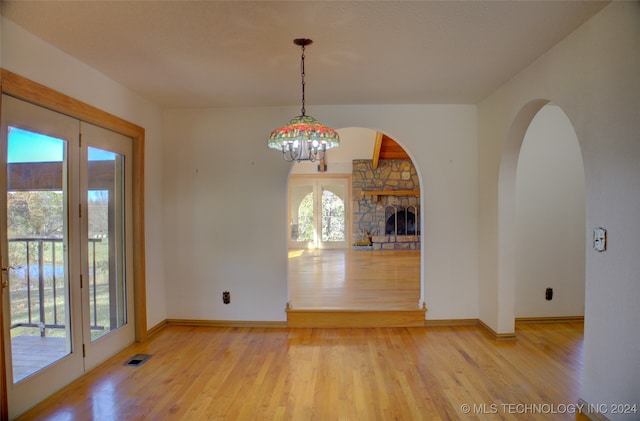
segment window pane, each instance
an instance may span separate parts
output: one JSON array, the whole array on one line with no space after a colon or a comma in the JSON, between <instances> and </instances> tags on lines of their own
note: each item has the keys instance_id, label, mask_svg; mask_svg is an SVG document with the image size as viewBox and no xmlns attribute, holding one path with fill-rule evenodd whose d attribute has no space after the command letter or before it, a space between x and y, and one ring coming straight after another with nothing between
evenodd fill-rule
<instances>
[{"instance_id":1,"label":"window pane","mask_svg":"<svg viewBox=\"0 0 640 421\"><path fill-rule=\"evenodd\" d=\"M344 202L340 197L329 190L324 190L322 194L322 242L337 241L345 241L345 211Z\"/></svg>"},{"instance_id":2,"label":"window pane","mask_svg":"<svg viewBox=\"0 0 640 421\"><path fill-rule=\"evenodd\" d=\"M126 303L126 293L124 231L125 226L124 213L124 157L109 151L88 147L89 162L88 221L88 247L90 320L92 341L97 339L127 324Z\"/></svg>"}]
</instances>

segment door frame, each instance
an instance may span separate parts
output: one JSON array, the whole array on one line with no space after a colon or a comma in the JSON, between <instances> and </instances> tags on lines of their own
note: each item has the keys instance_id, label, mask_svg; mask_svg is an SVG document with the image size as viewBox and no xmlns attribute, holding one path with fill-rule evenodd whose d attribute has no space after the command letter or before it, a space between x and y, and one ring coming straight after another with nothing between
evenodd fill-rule
<instances>
[{"instance_id":1,"label":"door frame","mask_svg":"<svg viewBox=\"0 0 640 421\"><path fill-rule=\"evenodd\" d=\"M77 119L121 134L133 139L133 245L134 309L135 337L136 341L144 341L147 336L146 297L145 237L144 222L144 157L145 129L127 121L11 72L0 67L0 92L37 105L68 115ZM5 355L4 341L0 341L0 419L8 419L8 410ZM0 312L0 336L4 337L4 322L2 312ZM4 289L0 289L0 298L4 293Z\"/></svg>"}]
</instances>

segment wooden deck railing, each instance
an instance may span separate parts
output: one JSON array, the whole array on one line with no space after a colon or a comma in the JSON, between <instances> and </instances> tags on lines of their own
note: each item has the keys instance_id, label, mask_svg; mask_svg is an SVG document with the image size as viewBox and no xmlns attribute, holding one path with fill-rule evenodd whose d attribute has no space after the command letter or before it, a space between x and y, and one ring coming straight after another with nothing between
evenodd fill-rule
<instances>
[{"instance_id":1,"label":"wooden deck railing","mask_svg":"<svg viewBox=\"0 0 640 421\"><path fill-rule=\"evenodd\" d=\"M63 238L30 238L9 238L9 250L15 254L21 255L21 259L13 259L12 266L9 272L9 286L11 301L11 329L22 327L35 327L40 329L40 336L46 336L46 329L66 329L65 323L67 307L66 299L60 296L60 290L67 291L65 278L67 270L64 266L64 256L60 257L59 253L64 253ZM93 292L90 296L90 304L94 310L91 329L105 329L98 325L96 285L97 285L96 273L97 267L96 244L103 239L89 239L89 283Z\"/></svg>"}]
</instances>

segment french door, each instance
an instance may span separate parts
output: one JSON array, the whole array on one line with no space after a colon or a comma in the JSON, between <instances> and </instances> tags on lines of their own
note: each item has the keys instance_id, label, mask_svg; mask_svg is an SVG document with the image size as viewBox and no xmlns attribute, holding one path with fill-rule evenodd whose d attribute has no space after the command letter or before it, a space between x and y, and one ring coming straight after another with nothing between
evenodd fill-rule
<instances>
[{"instance_id":1,"label":"french door","mask_svg":"<svg viewBox=\"0 0 640 421\"><path fill-rule=\"evenodd\" d=\"M348 243L349 187L349 178L342 178L291 176L289 184L289 248L322 248L346 248Z\"/></svg>"},{"instance_id":2,"label":"french door","mask_svg":"<svg viewBox=\"0 0 640 421\"><path fill-rule=\"evenodd\" d=\"M2 295L7 393L10 417L16 416L134 341L133 304L133 277L131 273L131 209L132 139L26 102L4 95L2 101L1 156L2 186L0 213L0 248L2 252Z\"/></svg>"}]
</instances>

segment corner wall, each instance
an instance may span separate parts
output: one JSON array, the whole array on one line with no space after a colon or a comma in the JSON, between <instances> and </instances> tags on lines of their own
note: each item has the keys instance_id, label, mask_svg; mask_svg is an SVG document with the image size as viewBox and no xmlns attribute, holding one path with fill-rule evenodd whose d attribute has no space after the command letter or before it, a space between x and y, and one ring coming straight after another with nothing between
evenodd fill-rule
<instances>
[{"instance_id":1,"label":"corner wall","mask_svg":"<svg viewBox=\"0 0 640 421\"><path fill-rule=\"evenodd\" d=\"M574 127L583 152L586 186L586 280L584 362L582 398L590 404L640 404L640 359L640 307L636 304L640 293L640 258L640 227L637 216L640 212L640 119L638 115L640 102L640 2L614 2L481 103L478 108L479 193L480 247L480 319L499 333L512 329L514 313L513 301L514 281L505 244L500 242L506 234L501 232L502 220L512 218L514 209L501 206L500 170L505 153L513 153L509 146L546 102L551 101L563 108ZM609 249L602 254L591 249L591 228L602 226L609 231ZM636 414L619 415L608 413L609 419L633 419Z\"/></svg>"}]
</instances>

